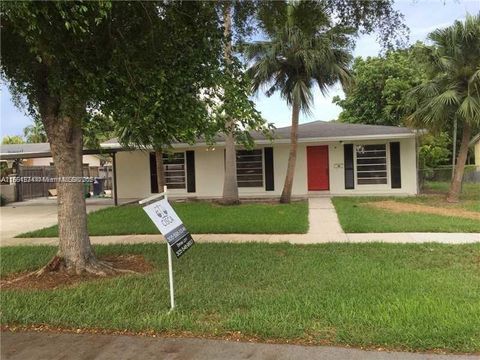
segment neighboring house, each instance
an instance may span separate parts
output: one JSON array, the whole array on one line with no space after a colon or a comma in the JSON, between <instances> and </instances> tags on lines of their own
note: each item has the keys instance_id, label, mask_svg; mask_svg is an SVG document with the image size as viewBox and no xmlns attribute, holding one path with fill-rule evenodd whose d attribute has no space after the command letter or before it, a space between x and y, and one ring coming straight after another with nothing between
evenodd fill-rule
<instances>
[{"instance_id":1,"label":"neighboring house","mask_svg":"<svg viewBox=\"0 0 480 360\"><path fill-rule=\"evenodd\" d=\"M49 143L26 143L22 144L16 144L0 145L0 154L11 154L9 155L17 154L22 158L24 158L21 165L28 166L48 166L53 165L53 160L51 156L45 157L43 156L50 155L50 147ZM101 166L100 159L97 155L83 155L83 165L91 167L97 167ZM29 157L31 156L38 156L36 157Z\"/></svg>"},{"instance_id":2,"label":"neighboring house","mask_svg":"<svg viewBox=\"0 0 480 360\"><path fill-rule=\"evenodd\" d=\"M299 125L299 139L296 168L292 196L301 197L318 194L347 195L371 195L375 194L398 195L413 195L417 193L416 137L414 131L406 128L382 126L316 121ZM167 185L172 195L177 197L208 198L218 198L222 195L224 175L224 142L219 138L214 146L209 146L202 140L193 145L173 143L173 154L165 155L164 163ZM251 133L255 141L255 150L245 150L238 146L237 152L237 174L240 197L277 197L281 194L285 178L289 153L290 135L290 127L276 129L273 142L267 139L260 133ZM119 199L136 199L146 197L158 191L156 183L156 165L154 153L144 150L126 151L115 138L102 144L103 149L116 152L116 192Z\"/></svg>"}]
</instances>

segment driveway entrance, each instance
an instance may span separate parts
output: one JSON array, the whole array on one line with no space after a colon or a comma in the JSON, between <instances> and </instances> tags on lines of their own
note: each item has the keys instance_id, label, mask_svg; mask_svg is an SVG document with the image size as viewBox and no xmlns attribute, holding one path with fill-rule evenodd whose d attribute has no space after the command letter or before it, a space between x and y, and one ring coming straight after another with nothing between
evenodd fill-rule
<instances>
[{"instance_id":1,"label":"driveway entrance","mask_svg":"<svg viewBox=\"0 0 480 360\"><path fill-rule=\"evenodd\" d=\"M3 240L14 237L19 234L54 225L57 223L57 203L56 199L37 198L27 201L8 204L0 208L0 238ZM87 212L95 211L106 207L113 206L112 199L87 199Z\"/></svg>"}]
</instances>

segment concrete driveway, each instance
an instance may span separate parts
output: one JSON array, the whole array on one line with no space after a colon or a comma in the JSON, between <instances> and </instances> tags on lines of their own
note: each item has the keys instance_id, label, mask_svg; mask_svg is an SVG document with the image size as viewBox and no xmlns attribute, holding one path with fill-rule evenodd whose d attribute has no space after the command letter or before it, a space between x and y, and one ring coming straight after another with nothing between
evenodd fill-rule
<instances>
[{"instance_id":1,"label":"concrete driveway","mask_svg":"<svg viewBox=\"0 0 480 360\"><path fill-rule=\"evenodd\" d=\"M12 203L0 208L0 237L2 241L6 239L12 238L21 233L27 232L54 225L57 223L57 204L55 199L50 199L40 198L22 202ZM87 212L95 211L106 207L113 206L112 199L87 199Z\"/></svg>"}]
</instances>

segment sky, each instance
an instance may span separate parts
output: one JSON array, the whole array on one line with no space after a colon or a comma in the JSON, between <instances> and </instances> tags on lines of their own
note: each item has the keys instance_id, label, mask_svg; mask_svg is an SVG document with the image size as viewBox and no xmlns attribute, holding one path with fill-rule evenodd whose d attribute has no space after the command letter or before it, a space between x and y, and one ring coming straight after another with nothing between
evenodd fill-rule
<instances>
[{"instance_id":1,"label":"sky","mask_svg":"<svg viewBox=\"0 0 480 360\"><path fill-rule=\"evenodd\" d=\"M405 23L410 29L409 43L413 43L419 40L424 41L429 33L438 28L450 26L455 20L464 20L466 13L475 14L480 12L480 0L396 0L394 7L405 15ZM11 135L23 135L23 128L33 123L33 119L26 115L24 111L16 108L12 101L8 88L2 82L0 98L0 136ZM277 127L288 126L291 120L291 110L277 93L268 98L263 93L258 93L254 98L257 108L265 119ZM317 120L323 120L327 121L336 119L341 111L341 108L332 103L332 98L337 95L344 96L340 84L332 87L327 95L323 97L317 87L314 92L314 104L311 115L301 114L300 123ZM365 57L378 55L380 51L380 46L377 41L375 33L370 35L363 35L356 39L356 46L353 55Z\"/></svg>"}]
</instances>

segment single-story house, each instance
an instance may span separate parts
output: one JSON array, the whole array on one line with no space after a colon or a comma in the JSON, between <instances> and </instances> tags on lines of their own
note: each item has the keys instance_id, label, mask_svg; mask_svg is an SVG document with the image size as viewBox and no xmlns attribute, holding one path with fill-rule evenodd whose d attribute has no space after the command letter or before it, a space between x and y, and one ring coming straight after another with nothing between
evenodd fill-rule
<instances>
[{"instance_id":1,"label":"single-story house","mask_svg":"<svg viewBox=\"0 0 480 360\"><path fill-rule=\"evenodd\" d=\"M342 195L417 195L417 172L416 135L414 131L403 127L382 126L318 121L300 124L298 134L298 149L292 195L296 197L303 197L321 194ZM173 196L181 198L218 198L222 196L225 164L224 141L220 138L212 147L200 140L194 145L175 143L171 154L164 155L164 166L168 189ZM254 150L245 150L240 145L237 149L237 178L240 197L277 197L281 194L285 178L289 153L290 127L275 129L274 140L266 138L260 133L252 133L255 143ZM123 148L115 138L102 144L103 150L116 152L116 192L119 199L135 199L147 197L159 191L156 184L156 162L153 152L146 150L128 150Z\"/></svg>"}]
</instances>

